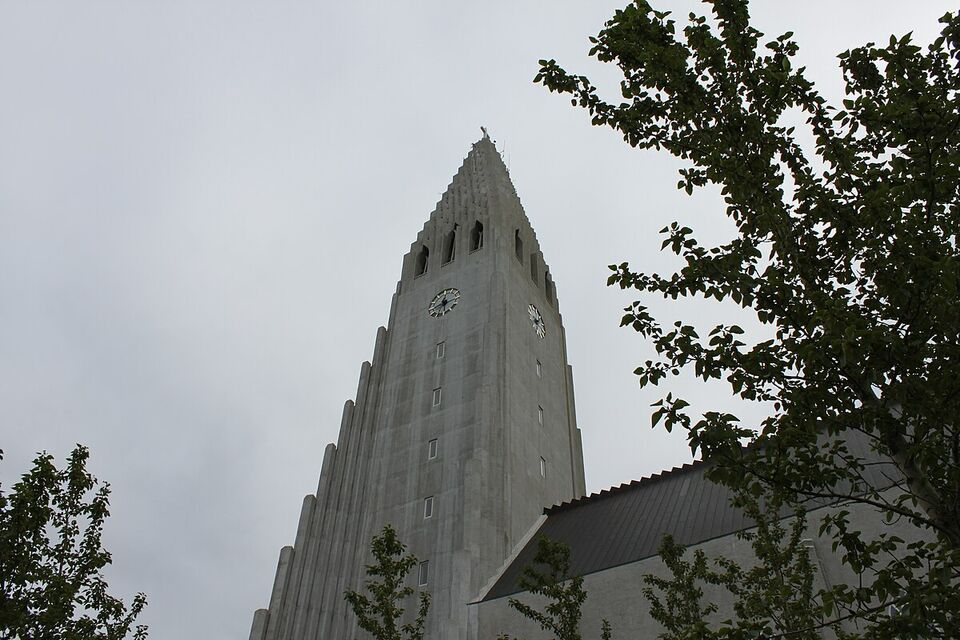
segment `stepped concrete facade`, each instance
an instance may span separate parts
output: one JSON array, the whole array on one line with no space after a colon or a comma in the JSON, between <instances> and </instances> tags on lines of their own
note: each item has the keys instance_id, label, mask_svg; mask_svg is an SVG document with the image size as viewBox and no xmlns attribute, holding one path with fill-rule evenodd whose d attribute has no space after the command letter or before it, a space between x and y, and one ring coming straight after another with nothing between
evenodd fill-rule
<instances>
[{"instance_id":1,"label":"stepped concrete facade","mask_svg":"<svg viewBox=\"0 0 960 640\"><path fill-rule=\"evenodd\" d=\"M281 550L269 607L255 612L250 640L306 640L363 638L343 597L345 589L361 590L372 537L388 523L422 563L410 578L412 586L429 591L433 599L425 637L452 640L477 637L476 620L471 621L469 606L542 514L544 508L584 496L585 488L581 441L575 417L572 377L555 287L533 231L494 143L485 135L473 147L406 255L386 326L378 329L372 361L363 363L356 398L344 406L338 442L326 448L316 493L305 497L294 544Z\"/></svg>"}]
</instances>

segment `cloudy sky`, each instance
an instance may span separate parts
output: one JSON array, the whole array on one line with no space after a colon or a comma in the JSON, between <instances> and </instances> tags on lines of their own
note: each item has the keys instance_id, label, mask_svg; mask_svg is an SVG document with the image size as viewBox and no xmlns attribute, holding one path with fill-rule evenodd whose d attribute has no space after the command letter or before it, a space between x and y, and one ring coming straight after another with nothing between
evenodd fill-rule
<instances>
[{"instance_id":1,"label":"cloudy sky","mask_svg":"<svg viewBox=\"0 0 960 640\"><path fill-rule=\"evenodd\" d=\"M677 164L661 154L632 151L612 132L591 127L585 114L531 82L539 58L550 57L608 87L616 76L587 57L588 40L620 4L611 1L365 2L196 0L138 1L0 0L0 448L0 481L7 488L40 449L63 457L78 441L92 448L92 472L113 485L112 513L104 539L115 560L108 577L117 595L146 591L151 638L246 638L254 608L266 606L279 548L292 541L302 496L315 488L324 445L335 440L343 401L354 396L361 362L371 357L376 328L386 321L402 258L484 124L502 150L557 284L574 375L591 492L690 460L682 435L649 430L649 407L661 391L638 389L631 370L651 354L635 333L617 328L622 308L633 296L604 287L607 264L627 260L646 271L671 269L671 257L659 253L658 229L677 218L715 241L731 234L712 191L690 198L675 190ZM841 96L835 54L854 45L914 30L918 41L930 41L949 2L865 0L762 1L753 6L756 25L770 36L792 29L801 46L800 60L830 98ZM723 387L703 387L685 378L670 386L704 409L719 407L755 421L764 409L737 405ZM664 320L694 315L704 327L737 313L708 305L650 302ZM684 17L697 3L663 0L658 4Z\"/></svg>"}]
</instances>

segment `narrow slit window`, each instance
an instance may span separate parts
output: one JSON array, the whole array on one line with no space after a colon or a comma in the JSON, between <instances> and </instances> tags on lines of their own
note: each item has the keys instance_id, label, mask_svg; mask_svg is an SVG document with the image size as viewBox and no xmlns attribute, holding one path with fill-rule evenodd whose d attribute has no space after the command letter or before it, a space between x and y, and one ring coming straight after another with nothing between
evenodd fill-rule
<instances>
[{"instance_id":1,"label":"narrow slit window","mask_svg":"<svg viewBox=\"0 0 960 640\"><path fill-rule=\"evenodd\" d=\"M522 263L523 261L523 242L518 228L515 232L515 251L517 259Z\"/></svg>"},{"instance_id":2,"label":"narrow slit window","mask_svg":"<svg viewBox=\"0 0 960 640\"><path fill-rule=\"evenodd\" d=\"M447 235L444 242L442 264L447 264L455 259L456 239L456 232L457 226L455 223L454 227Z\"/></svg>"},{"instance_id":3,"label":"narrow slit window","mask_svg":"<svg viewBox=\"0 0 960 640\"><path fill-rule=\"evenodd\" d=\"M445 355L445 343L446 342L442 341L436 344L436 358L439 359L443 358Z\"/></svg>"},{"instance_id":4,"label":"narrow slit window","mask_svg":"<svg viewBox=\"0 0 960 640\"><path fill-rule=\"evenodd\" d=\"M433 391L433 398L432 403L434 407L440 406L441 402L441 388L435 388Z\"/></svg>"},{"instance_id":5,"label":"narrow slit window","mask_svg":"<svg viewBox=\"0 0 960 640\"><path fill-rule=\"evenodd\" d=\"M536 362L536 373L538 377L542 377L542 365L541 363L538 359Z\"/></svg>"},{"instance_id":6,"label":"narrow slit window","mask_svg":"<svg viewBox=\"0 0 960 640\"><path fill-rule=\"evenodd\" d=\"M538 264L537 257L536 253L530 253L530 270L531 278L535 284L538 284Z\"/></svg>"},{"instance_id":7,"label":"narrow slit window","mask_svg":"<svg viewBox=\"0 0 960 640\"><path fill-rule=\"evenodd\" d=\"M429 251L428 247L424 245L421 249L417 256L415 266L415 277L421 276L427 272L429 256Z\"/></svg>"},{"instance_id":8,"label":"narrow slit window","mask_svg":"<svg viewBox=\"0 0 960 640\"><path fill-rule=\"evenodd\" d=\"M538 423L543 426L544 420L544 414L542 406L538 406Z\"/></svg>"},{"instance_id":9,"label":"narrow slit window","mask_svg":"<svg viewBox=\"0 0 960 640\"><path fill-rule=\"evenodd\" d=\"M433 513L433 509L434 499L432 495L424 499L424 519L428 519L432 517Z\"/></svg>"},{"instance_id":10,"label":"narrow slit window","mask_svg":"<svg viewBox=\"0 0 960 640\"><path fill-rule=\"evenodd\" d=\"M438 439L431 439L428 443L428 459L435 459L438 454Z\"/></svg>"},{"instance_id":11,"label":"narrow slit window","mask_svg":"<svg viewBox=\"0 0 960 640\"><path fill-rule=\"evenodd\" d=\"M483 224L478 220L475 223L471 231L470 242L470 250L473 251L477 250L483 247Z\"/></svg>"},{"instance_id":12,"label":"narrow slit window","mask_svg":"<svg viewBox=\"0 0 960 640\"><path fill-rule=\"evenodd\" d=\"M429 575L429 561L423 561L419 563L418 574L418 585L422 587L428 585Z\"/></svg>"},{"instance_id":13,"label":"narrow slit window","mask_svg":"<svg viewBox=\"0 0 960 640\"><path fill-rule=\"evenodd\" d=\"M552 305L554 301L554 287L549 271L546 271L544 276L545 294L548 303Z\"/></svg>"},{"instance_id":14,"label":"narrow slit window","mask_svg":"<svg viewBox=\"0 0 960 640\"><path fill-rule=\"evenodd\" d=\"M545 477L546 473L546 463L545 459L542 457L540 459L540 473L541 477Z\"/></svg>"}]
</instances>

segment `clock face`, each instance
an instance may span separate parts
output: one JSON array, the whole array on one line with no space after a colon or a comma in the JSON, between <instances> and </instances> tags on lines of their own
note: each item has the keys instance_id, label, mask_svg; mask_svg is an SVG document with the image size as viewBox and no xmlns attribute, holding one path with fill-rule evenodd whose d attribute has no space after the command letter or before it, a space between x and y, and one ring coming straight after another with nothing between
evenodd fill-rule
<instances>
[{"instance_id":1,"label":"clock face","mask_svg":"<svg viewBox=\"0 0 960 640\"><path fill-rule=\"evenodd\" d=\"M539 338L543 339L546 333L544 320L536 307L532 303L528 307L528 312L531 323Z\"/></svg>"},{"instance_id":2,"label":"clock face","mask_svg":"<svg viewBox=\"0 0 960 640\"><path fill-rule=\"evenodd\" d=\"M452 288L448 288L438 293L433 299L428 307L428 312L431 316L438 317L443 315L449 312L457 305L461 295L458 289Z\"/></svg>"}]
</instances>

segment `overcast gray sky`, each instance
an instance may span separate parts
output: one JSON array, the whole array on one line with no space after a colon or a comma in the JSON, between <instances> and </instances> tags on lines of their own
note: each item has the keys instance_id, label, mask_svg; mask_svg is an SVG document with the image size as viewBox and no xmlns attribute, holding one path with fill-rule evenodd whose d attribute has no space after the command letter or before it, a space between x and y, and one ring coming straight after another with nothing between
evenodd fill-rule
<instances>
[{"instance_id":1,"label":"overcast gray sky","mask_svg":"<svg viewBox=\"0 0 960 640\"><path fill-rule=\"evenodd\" d=\"M6 488L40 449L64 456L77 441L91 447L93 473L113 484L112 514L104 539L116 562L108 574L115 593L147 592L150 603L142 618L155 638L246 638L254 609L266 606L279 548L292 542L302 496L314 490L324 445L335 440L343 401L354 396L361 362L371 357L376 328L385 322L404 254L485 124L502 150L557 285L568 340L591 492L690 460L683 435L649 430L649 406L661 392L638 389L631 370L651 354L636 334L617 328L622 308L633 296L605 287L606 264L627 260L646 271L671 269L670 256L659 253L658 229L677 218L715 241L730 235L714 191L689 198L675 190L677 164L664 155L630 150L613 132L591 127L585 114L531 82L539 58L550 57L609 86L616 75L586 57L588 40L621 2L392 2L0 0L0 446L6 451L0 478ZM765 0L754 4L755 24L770 37L793 29L811 75L832 99L842 90L834 55L851 46L909 31L929 42L950 2ZM738 406L723 387L705 388L685 379L670 386L701 407L727 409L749 420L763 415L763 408ZM707 305L650 303L663 319L694 314L704 327L737 314ZM698 3L664 0L656 4L682 17Z\"/></svg>"}]
</instances>

